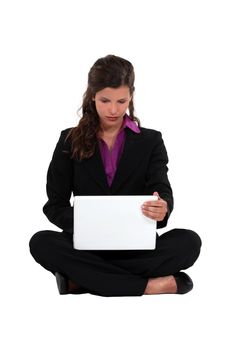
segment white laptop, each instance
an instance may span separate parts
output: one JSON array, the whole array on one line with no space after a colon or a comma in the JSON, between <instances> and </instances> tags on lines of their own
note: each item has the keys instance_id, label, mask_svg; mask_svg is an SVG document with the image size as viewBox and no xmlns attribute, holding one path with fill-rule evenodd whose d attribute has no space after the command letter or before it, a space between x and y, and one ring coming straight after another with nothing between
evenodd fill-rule
<instances>
[{"instance_id":1,"label":"white laptop","mask_svg":"<svg viewBox=\"0 0 233 350\"><path fill-rule=\"evenodd\" d=\"M141 206L145 201L153 200L157 200L157 196L150 195L116 196L106 195L108 196L74 196L74 226L73 243L75 249L84 250L136 250L155 249L156 243L156 221L147 217L142 213Z\"/></svg>"}]
</instances>

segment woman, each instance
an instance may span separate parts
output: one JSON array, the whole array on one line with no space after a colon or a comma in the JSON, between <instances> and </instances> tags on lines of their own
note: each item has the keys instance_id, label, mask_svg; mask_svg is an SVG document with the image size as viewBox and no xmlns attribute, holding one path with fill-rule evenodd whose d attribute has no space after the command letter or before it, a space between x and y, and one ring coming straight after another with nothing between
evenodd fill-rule
<instances>
[{"instance_id":1,"label":"woman","mask_svg":"<svg viewBox=\"0 0 233 350\"><path fill-rule=\"evenodd\" d=\"M156 250L90 251L74 250L72 241L73 227L73 209L70 204L71 194L78 195L158 195L158 200L144 203L141 210L144 215L157 222L157 228L165 227L173 208L172 190L167 175L167 167L168 159L161 132L141 127L139 119L134 116L134 69L130 62L120 57L109 55L97 60L90 70L88 76L88 86L83 99L82 110L83 114L77 126L62 131L49 166L47 176L47 190L48 200L42 210L50 221L64 231L58 232L49 230L36 232L30 240L30 251L35 260L55 275L58 288L60 294L76 293L89 293L102 296L139 296L145 294L157 294L166 293L183 294L189 292L193 286L191 278L181 270L186 269L193 265L200 253L201 241L198 235L193 231L184 229L174 229L157 237Z\"/></svg>"}]
</instances>

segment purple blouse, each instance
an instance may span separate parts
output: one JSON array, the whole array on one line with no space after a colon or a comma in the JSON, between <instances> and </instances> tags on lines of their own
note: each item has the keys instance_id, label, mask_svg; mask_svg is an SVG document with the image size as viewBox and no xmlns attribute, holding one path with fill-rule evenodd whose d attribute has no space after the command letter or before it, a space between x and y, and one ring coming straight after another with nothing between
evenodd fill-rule
<instances>
[{"instance_id":1,"label":"purple blouse","mask_svg":"<svg viewBox=\"0 0 233 350\"><path fill-rule=\"evenodd\" d=\"M124 129L127 127L131 129L132 131L136 133L140 133L140 130L136 123L130 119L128 115L127 114L124 116L124 120L117 136L113 147L111 151L109 149L105 141L101 138L99 140L99 145L100 151L104 166L106 177L107 177L108 185L111 186L118 164L124 148L125 138L126 140L126 134Z\"/></svg>"}]
</instances>

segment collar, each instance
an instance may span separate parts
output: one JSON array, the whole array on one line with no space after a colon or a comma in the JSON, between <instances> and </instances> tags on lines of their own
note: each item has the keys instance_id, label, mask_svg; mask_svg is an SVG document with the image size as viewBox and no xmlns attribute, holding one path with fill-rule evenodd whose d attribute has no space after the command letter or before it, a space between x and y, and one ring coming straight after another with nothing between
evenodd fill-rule
<instances>
[{"instance_id":1,"label":"collar","mask_svg":"<svg viewBox=\"0 0 233 350\"><path fill-rule=\"evenodd\" d=\"M140 130L136 123L126 114L125 113L124 120L122 126L120 130L125 129L127 127L132 130L132 131L136 133L140 133Z\"/></svg>"}]
</instances>

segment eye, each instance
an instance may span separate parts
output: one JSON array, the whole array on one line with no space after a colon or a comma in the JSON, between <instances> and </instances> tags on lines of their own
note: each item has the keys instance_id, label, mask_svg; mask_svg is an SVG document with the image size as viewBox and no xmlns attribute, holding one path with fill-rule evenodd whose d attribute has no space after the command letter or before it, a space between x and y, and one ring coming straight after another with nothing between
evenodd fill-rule
<instances>
[{"instance_id":1,"label":"eye","mask_svg":"<svg viewBox=\"0 0 233 350\"><path fill-rule=\"evenodd\" d=\"M121 101L117 101L121 104L123 104L127 102L124 100L119 100ZM107 100L99 100L103 103L106 103L110 101Z\"/></svg>"}]
</instances>

